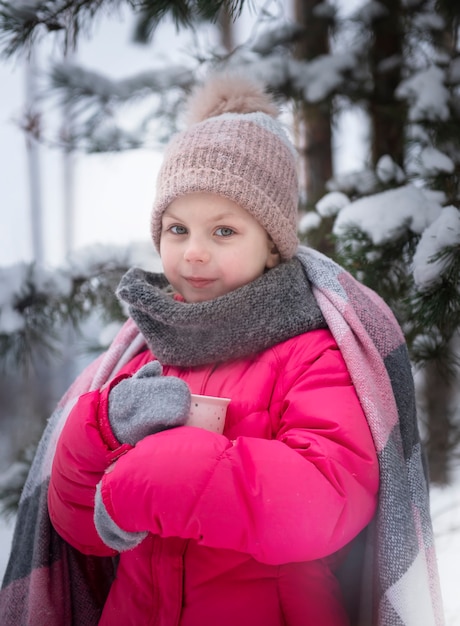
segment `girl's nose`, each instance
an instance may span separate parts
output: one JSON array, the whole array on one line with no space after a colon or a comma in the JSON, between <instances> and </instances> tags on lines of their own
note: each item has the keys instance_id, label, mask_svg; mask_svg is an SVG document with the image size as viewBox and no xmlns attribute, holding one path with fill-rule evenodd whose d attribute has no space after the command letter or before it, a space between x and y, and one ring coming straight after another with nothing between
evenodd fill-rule
<instances>
[{"instance_id":1,"label":"girl's nose","mask_svg":"<svg viewBox=\"0 0 460 626\"><path fill-rule=\"evenodd\" d=\"M184 254L184 258L187 262L194 263L205 263L209 260L210 256L208 248L202 240L194 237L189 237Z\"/></svg>"}]
</instances>

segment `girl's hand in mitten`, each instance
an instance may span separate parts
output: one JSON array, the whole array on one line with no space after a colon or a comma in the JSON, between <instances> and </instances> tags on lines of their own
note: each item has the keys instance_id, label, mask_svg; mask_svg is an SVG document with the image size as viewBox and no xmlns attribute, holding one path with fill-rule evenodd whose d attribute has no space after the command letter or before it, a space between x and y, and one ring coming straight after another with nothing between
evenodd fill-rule
<instances>
[{"instance_id":1,"label":"girl's hand in mitten","mask_svg":"<svg viewBox=\"0 0 460 626\"><path fill-rule=\"evenodd\" d=\"M100 537L105 544L118 552L121 552L135 548L138 545L146 538L148 532L130 532L122 530L119 526L117 526L108 513L103 502L101 494L101 481L97 486L95 499L94 518L95 527Z\"/></svg>"},{"instance_id":2,"label":"girl's hand in mitten","mask_svg":"<svg viewBox=\"0 0 460 626\"><path fill-rule=\"evenodd\" d=\"M134 376L121 380L109 393L108 416L114 434L121 443L127 443L134 445L146 436L174 427L184 425L188 418L191 403L190 390L185 382L175 376L162 376L162 365L156 360L145 364Z\"/></svg>"},{"instance_id":3,"label":"girl's hand in mitten","mask_svg":"<svg viewBox=\"0 0 460 626\"><path fill-rule=\"evenodd\" d=\"M134 548L150 533L166 537L179 537L199 540L205 526L209 524L216 530L215 518L220 514L214 510L215 499L219 492L214 483L214 476L218 465L222 463L225 476L233 487L238 481L233 480L231 465L225 458L226 451L233 447L232 443L224 436L200 428L189 427L161 432L154 436L144 438L139 444L121 456L105 474L97 487L94 512L94 522L98 533L105 544L120 552ZM211 510L201 517L203 503L210 503ZM210 491L207 486L212 483ZM247 533L246 525L243 532Z\"/></svg>"}]
</instances>

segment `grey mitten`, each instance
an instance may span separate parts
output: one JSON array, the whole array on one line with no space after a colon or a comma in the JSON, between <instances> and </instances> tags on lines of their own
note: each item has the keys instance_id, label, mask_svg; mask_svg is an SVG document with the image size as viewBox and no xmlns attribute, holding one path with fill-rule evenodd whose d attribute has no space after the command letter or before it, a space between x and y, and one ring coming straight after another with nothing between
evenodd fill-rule
<instances>
[{"instance_id":1,"label":"grey mitten","mask_svg":"<svg viewBox=\"0 0 460 626\"><path fill-rule=\"evenodd\" d=\"M135 548L138 545L145 539L148 534L147 532L130 532L122 530L112 519L106 509L102 499L101 490L101 482L97 486L95 499L94 520L95 526L98 533L104 543L118 552L121 552Z\"/></svg>"},{"instance_id":2,"label":"grey mitten","mask_svg":"<svg viewBox=\"0 0 460 626\"><path fill-rule=\"evenodd\" d=\"M188 418L191 404L190 390L185 382L175 376L162 376L162 365L156 360L144 365L133 377L121 380L109 393L109 420L114 434L121 443L128 443L133 445L145 437L160 431L178 426L184 425Z\"/></svg>"}]
</instances>

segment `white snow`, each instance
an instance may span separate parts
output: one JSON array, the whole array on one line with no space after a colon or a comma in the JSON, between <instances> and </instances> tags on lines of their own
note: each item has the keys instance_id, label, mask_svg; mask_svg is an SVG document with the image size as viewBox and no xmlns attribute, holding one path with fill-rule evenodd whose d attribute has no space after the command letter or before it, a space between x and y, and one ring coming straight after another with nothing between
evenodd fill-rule
<instances>
[{"instance_id":1,"label":"white snow","mask_svg":"<svg viewBox=\"0 0 460 626\"><path fill-rule=\"evenodd\" d=\"M375 21L375 20L384 16L388 13L388 9L385 7L384 3L376 0L370 0L357 12L359 16L364 22L369 24Z\"/></svg>"},{"instance_id":2,"label":"white snow","mask_svg":"<svg viewBox=\"0 0 460 626\"><path fill-rule=\"evenodd\" d=\"M379 245L391 240L408 228L419 235L439 216L441 209L439 202L414 185L410 184L399 188L386 191L359 199L345 206L339 213L333 228L334 234L340 237L352 226L358 227L370 237L374 244Z\"/></svg>"},{"instance_id":3,"label":"white snow","mask_svg":"<svg viewBox=\"0 0 460 626\"><path fill-rule=\"evenodd\" d=\"M414 25L418 27L421 30L427 30L428 28L434 31L440 31L445 27L445 22L442 16L438 14L433 11L429 12L422 12L414 17Z\"/></svg>"},{"instance_id":4,"label":"white snow","mask_svg":"<svg viewBox=\"0 0 460 626\"><path fill-rule=\"evenodd\" d=\"M273 21L256 35L255 39L251 46L251 51L263 54L267 54L271 52L275 46L290 41L302 31L298 24L289 22L281 21L282 22Z\"/></svg>"},{"instance_id":5,"label":"white snow","mask_svg":"<svg viewBox=\"0 0 460 626\"><path fill-rule=\"evenodd\" d=\"M433 524L434 528L440 580L445 612L446 626L460 626L460 595L458 591L458 581L460 546L460 467L453 475L451 485L443 488L437 487L431 489L431 507Z\"/></svg>"},{"instance_id":6,"label":"white snow","mask_svg":"<svg viewBox=\"0 0 460 626\"><path fill-rule=\"evenodd\" d=\"M449 93L444 84L445 78L444 72L438 66L432 65L415 73L404 81L402 81L396 91L396 96L402 99L407 99L410 105L409 117L412 121L425 120L437 121L440 120L444 121L448 119L450 115L448 104L449 97Z\"/></svg>"},{"instance_id":7,"label":"white snow","mask_svg":"<svg viewBox=\"0 0 460 626\"><path fill-rule=\"evenodd\" d=\"M414 267L413 272L415 282L419 288L426 288L431 286L441 278L443 271L448 264L448 259L444 256L440 258L435 258L445 246L460 246L460 211L455 207L449 206L443 208L439 216L423 233L413 258Z\"/></svg>"},{"instance_id":8,"label":"white snow","mask_svg":"<svg viewBox=\"0 0 460 626\"><path fill-rule=\"evenodd\" d=\"M455 206L442 207L444 193L431 190L423 190L411 184L366 197L344 205L339 212L333 228L333 233L339 237L343 236L349 228L356 227L365 232L375 245L380 245L390 241L408 229L421 236L413 258L412 271L416 285L423 289L429 287L442 278L442 273L448 265L449 259L446 255L436 258L445 247L460 245L460 212ZM329 209L326 195L322 212L323 217Z\"/></svg>"},{"instance_id":9,"label":"white snow","mask_svg":"<svg viewBox=\"0 0 460 626\"><path fill-rule=\"evenodd\" d=\"M11 547L11 543L14 526L14 518L9 518L7 519L1 516L0 517L0 579L3 579L7 564Z\"/></svg>"},{"instance_id":10,"label":"white snow","mask_svg":"<svg viewBox=\"0 0 460 626\"><path fill-rule=\"evenodd\" d=\"M376 167L376 172L377 176L381 182L387 184L393 181L400 184L405 181L405 175L403 171L399 165L392 159L390 155L384 155L378 160Z\"/></svg>"},{"instance_id":11,"label":"white snow","mask_svg":"<svg viewBox=\"0 0 460 626\"><path fill-rule=\"evenodd\" d=\"M321 218L319 214L313 211L309 211L302 215L298 225L298 229L301 234L306 234L310 231L315 229L319 227L321 223Z\"/></svg>"},{"instance_id":12,"label":"white snow","mask_svg":"<svg viewBox=\"0 0 460 626\"><path fill-rule=\"evenodd\" d=\"M303 92L304 98L310 102L314 102L322 100L335 90L337 86L343 82L344 78L343 73L348 70L350 70L356 65L356 57L351 53L347 53L343 52L339 54L322 55L309 62L296 61L292 58L289 63L289 67L290 73L296 87Z\"/></svg>"},{"instance_id":13,"label":"white snow","mask_svg":"<svg viewBox=\"0 0 460 626\"><path fill-rule=\"evenodd\" d=\"M370 194L374 192L377 181L376 173L370 169L362 169L362 170L350 172L344 172L336 176L326 184L329 191L337 190L341 190L347 193L356 193L360 195Z\"/></svg>"},{"instance_id":14,"label":"white snow","mask_svg":"<svg viewBox=\"0 0 460 626\"><path fill-rule=\"evenodd\" d=\"M316 210L321 217L330 217L335 215L342 209L350 203L350 200L347 195L341 192L337 191L333 191L328 193L319 200L315 206Z\"/></svg>"},{"instance_id":15,"label":"white snow","mask_svg":"<svg viewBox=\"0 0 460 626\"><path fill-rule=\"evenodd\" d=\"M452 173L455 169L455 164L447 155L433 147L430 146L423 149L420 156L421 164L425 173L430 175L441 173Z\"/></svg>"},{"instance_id":16,"label":"white snow","mask_svg":"<svg viewBox=\"0 0 460 626\"><path fill-rule=\"evenodd\" d=\"M176 64L168 64L167 69L163 66L147 71L140 72L127 78L117 80L108 78L105 74L81 67L71 63L61 63L53 70L75 90L82 94L91 94L103 101L118 100L130 100L135 94L145 90L159 92L172 86L190 86L192 78L192 67Z\"/></svg>"}]
</instances>

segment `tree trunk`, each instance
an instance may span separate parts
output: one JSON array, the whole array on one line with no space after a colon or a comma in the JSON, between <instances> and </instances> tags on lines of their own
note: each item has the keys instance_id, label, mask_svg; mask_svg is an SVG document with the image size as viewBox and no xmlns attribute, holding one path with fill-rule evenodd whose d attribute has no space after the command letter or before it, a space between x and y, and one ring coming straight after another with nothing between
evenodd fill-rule
<instances>
[{"instance_id":1,"label":"tree trunk","mask_svg":"<svg viewBox=\"0 0 460 626\"><path fill-rule=\"evenodd\" d=\"M447 376L443 368L435 361L431 361L425 368L423 389L421 394L422 408L425 414L426 428L426 440L425 444L431 482L440 485L448 485L450 477L450 462L452 453L458 442L458 435L454 423L455 414L457 410L456 399L458 395L458 382L455 377Z\"/></svg>"},{"instance_id":2,"label":"tree trunk","mask_svg":"<svg viewBox=\"0 0 460 626\"><path fill-rule=\"evenodd\" d=\"M299 101L295 113L296 142L301 159L300 182L306 201L306 207L313 207L319 199L325 192L325 185L332 175L332 149L331 108L330 103L326 102L315 104ZM295 55L299 60L309 60L329 52L328 28L326 21L315 16L314 9L323 0L295 0L295 19L304 29L304 35L296 46Z\"/></svg>"},{"instance_id":3,"label":"tree trunk","mask_svg":"<svg viewBox=\"0 0 460 626\"><path fill-rule=\"evenodd\" d=\"M369 108L372 130L372 163L374 167L382 155L390 155L395 162L402 166L404 162L406 108L404 104L395 97L395 91L401 81L401 66L403 54L403 26L401 0L389 0L385 3L386 13L373 22L373 39L370 54L370 63L373 80L373 88L369 100Z\"/></svg>"}]
</instances>

